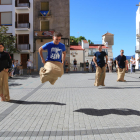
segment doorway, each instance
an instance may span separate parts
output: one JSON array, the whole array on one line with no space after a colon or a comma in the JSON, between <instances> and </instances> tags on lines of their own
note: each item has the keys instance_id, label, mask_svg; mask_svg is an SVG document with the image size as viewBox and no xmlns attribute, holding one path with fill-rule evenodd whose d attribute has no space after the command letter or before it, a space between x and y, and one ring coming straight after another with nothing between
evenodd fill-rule
<instances>
[{"instance_id":1,"label":"doorway","mask_svg":"<svg viewBox=\"0 0 140 140\"><path fill-rule=\"evenodd\" d=\"M25 62L27 62L29 58L29 54L21 54L21 60L23 67L23 69L27 69L27 63Z\"/></svg>"}]
</instances>

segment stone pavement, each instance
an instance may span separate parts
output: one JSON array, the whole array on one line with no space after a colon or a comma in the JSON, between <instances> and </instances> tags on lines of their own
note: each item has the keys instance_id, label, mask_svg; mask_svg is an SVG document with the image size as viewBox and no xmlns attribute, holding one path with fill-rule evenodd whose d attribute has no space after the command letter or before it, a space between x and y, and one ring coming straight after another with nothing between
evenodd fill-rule
<instances>
[{"instance_id":1,"label":"stone pavement","mask_svg":"<svg viewBox=\"0 0 140 140\"><path fill-rule=\"evenodd\" d=\"M105 87L93 87L95 77L94 73L72 73L68 74L64 74L53 86L48 83L42 84L41 83L38 75L31 76L17 77L9 80L10 93L11 97L11 102L0 102L0 140L140 140L140 78L138 78L140 74L126 74L125 80L128 82L116 82L117 77L116 73L107 73L106 76Z\"/></svg>"}]
</instances>

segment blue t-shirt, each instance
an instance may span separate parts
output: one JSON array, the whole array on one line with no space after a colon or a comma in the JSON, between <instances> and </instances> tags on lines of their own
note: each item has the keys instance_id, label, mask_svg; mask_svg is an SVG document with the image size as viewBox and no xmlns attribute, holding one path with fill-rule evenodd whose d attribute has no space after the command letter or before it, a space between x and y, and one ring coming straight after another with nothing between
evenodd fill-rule
<instances>
[{"instance_id":1,"label":"blue t-shirt","mask_svg":"<svg viewBox=\"0 0 140 140\"><path fill-rule=\"evenodd\" d=\"M61 62L62 55L62 51L63 53L66 49L65 50L65 45L61 43L60 43L57 45L56 45L52 42L48 42L50 43L47 43L42 46L43 50L47 50L48 51L48 55L46 59L46 61L56 61Z\"/></svg>"},{"instance_id":2,"label":"blue t-shirt","mask_svg":"<svg viewBox=\"0 0 140 140\"><path fill-rule=\"evenodd\" d=\"M99 51L95 53L94 56L95 56L97 61L97 65L102 68L103 67L105 66L105 62L104 57L107 55L106 52L103 51L99 52Z\"/></svg>"},{"instance_id":3,"label":"blue t-shirt","mask_svg":"<svg viewBox=\"0 0 140 140\"><path fill-rule=\"evenodd\" d=\"M117 58L118 63L119 67L123 69L124 67L125 69L125 66L126 56L122 55L124 56L119 55Z\"/></svg>"}]
</instances>

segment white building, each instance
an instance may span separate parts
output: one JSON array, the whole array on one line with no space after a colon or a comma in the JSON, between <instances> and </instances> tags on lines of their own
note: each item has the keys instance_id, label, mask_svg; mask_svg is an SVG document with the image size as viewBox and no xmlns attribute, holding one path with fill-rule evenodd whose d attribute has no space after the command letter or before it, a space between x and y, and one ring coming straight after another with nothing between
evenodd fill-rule
<instances>
[{"instance_id":1,"label":"white building","mask_svg":"<svg viewBox=\"0 0 140 140\"><path fill-rule=\"evenodd\" d=\"M139 2L139 6L136 13L136 45L135 58L137 60L140 56L140 4ZM137 70L139 67L139 61L136 61L136 68Z\"/></svg>"},{"instance_id":2,"label":"white building","mask_svg":"<svg viewBox=\"0 0 140 140\"><path fill-rule=\"evenodd\" d=\"M26 63L29 58L32 62L33 60L33 54L34 50L33 43L33 0L0 0L0 25L6 26L10 28L9 29L7 33L17 37L16 44L17 49L21 51L20 52L19 54L17 53L13 54L13 59L18 60L18 61L23 63L23 67L26 68Z\"/></svg>"}]
</instances>

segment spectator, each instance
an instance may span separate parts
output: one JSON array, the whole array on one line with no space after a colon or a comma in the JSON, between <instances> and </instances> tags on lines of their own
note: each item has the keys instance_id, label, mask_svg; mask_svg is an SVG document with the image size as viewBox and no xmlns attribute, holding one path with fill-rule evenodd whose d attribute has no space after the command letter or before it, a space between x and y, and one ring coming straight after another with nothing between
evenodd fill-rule
<instances>
[{"instance_id":1,"label":"spectator","mask_svg":"<svg viewBox=\"0 0 140 140\"><path fill-rule=\"evenodd\" d=\"M19 73L19 75L23 75L23 67L22 62L20 62Z\"/></svg>"},{"instance_id":2,"label":"spectator","mask_svg":"<svg viewBox=\"0 0 140 140\"><path fill-rule=\"evenodd\" d=\"M108 62L107 65L108 63L109 73L112 73L112 60L110 58Z\"/></svg>"},{"instance_id":3,"label":"spectator","mask_svg":"<svg viewBox=\"0 0 140 140\"><path fill-rule=\"evenodd\" d=\"M126 61L126 72L128 72L128 67L129 63L127 59Z\"/></svg>"},{"instance_id":4,"label":"spectator","mask_svg":"<svg viewBox=\"0 0 140 140\"><path fill-rule=\"evenodd\" d=\"M17 59L16 62L16 75L19 75L19 67L20 65Z\"/></svg>"},{"instance_id":5,"label":"spectator","mask_svg":"<svg viewBox=\"0 0 140 140\"><path fill-rule=\"evenodd\" d=\"M133 70L133 66L132 68L133 64L133 57L131 57L130 61L130 65L131 73L132 75Z\"/></svg>"},{"instance_id":6,"label":"spectator","mask_svg":"<svg viewBox=\"0 0 140 140\"><path fill-rule=\"evenodd\" d=\"M135 69L136 63L135 58L133 58L132 69L132 70L135 74Z\"/></svg>"},{"instance_id":7,"label":"spectator","mask_svg":"<svg viewBox=\"0 0 140 140\"><path fill-rule=\"evenodd\" d=\"M14 75L14 60L12 60L12 67L13 69L11 73L11 77L15 76Z\"/></svg>"},{"instance_id":8,"label":"spectator","mask_svg":"<svg viewBox=\"0 0 140 140\"><path fill-rule=\"evenodd\" d=\"M95 70L96 72L95 64L93 60L93 58L91 62L92 72Z\"/></svg>"},{"instance_id":9,"label":"spectator","mask_svg":"<svg viewBox=\"0 0 140 140\"><path fill-rule=\"evenodd\" d=\"M29 72L31 76L31 67L33 62L31 61L29 60L31 59L28 59L27 64L27 75Z\"/></svg>"},{"instance_id":10,"label":"spectator","mask_svg":"<svg viewBox=\"0 0 140 140\"><path fill-rule=\"evenodd\" d=\"M90 72L89 71L89 63L87 59L86 66L86 71Z\"/></svg>"},{"instance_id":11,"label":"spectator","mask_svg":"<svg viewBox=\"0 0 140 140\"><path fill-rule=\"evenodd\" d=\"M75 72L75 68L77 72L77 60L75 58L73 62L74 66L74 70Z\"/></svg>"}]
</instances>

